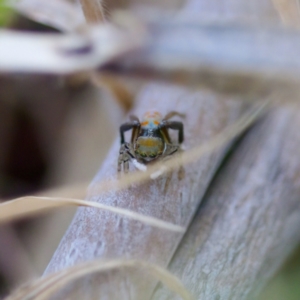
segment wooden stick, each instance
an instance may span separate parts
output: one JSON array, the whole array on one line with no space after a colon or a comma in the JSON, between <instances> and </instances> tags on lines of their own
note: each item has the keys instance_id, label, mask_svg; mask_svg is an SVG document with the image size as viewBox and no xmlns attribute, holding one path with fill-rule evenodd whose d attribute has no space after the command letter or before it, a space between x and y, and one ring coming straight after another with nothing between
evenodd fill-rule
<instances>
[{"instance_id":1,"label":"wooden stick","mask_svg":"<svg viewBox=\"0 0 300 300\"><path fill-rule=\"evenodd\" d=\"M63 239L48 267L45 274L60 270L81 261L85 261L98 257L105 259L118 258L140 258L166 267L183 235L179 233L163 232L132 220L128 220L108 212L100 212L93 209L79 209L74 221ZM183 170L177 170L169 174L141 185L134 186L117 192L113 191L89 198L104 204L122 207L186 227L189 223L198 206L210 180L225 152L224 147L222 150L207 156L190 165L184 166ZM151 84L138 97L137 105L133 113L141 117L145 111L156 109L164 115L172 110L176 110L187 115L184 121L185 131L185 145L187 149L205 141L219 132L239 117L242 109L242 104L238 101L233 101L225 97L217 99L216 95L206 92L193 92L173 86ZM91 186L91 191L103 180L108 180L116 177L118 150L120 146L118 138L111 150L102 168ZM157 281L148 279L147 283L143 282L143 291L134 284L122 288L122 279L110 285L110 293L118 293L125 296L134 291L138 299L150 296Z\"/></svg>"},{"instance_id":2,"label":"wooden stick","mask_svg":"<svg viewBox=\"0 0 300 300\"><path fill-rule=\"evenodd\" d=\"M300 163L296 153L300 146L300 136L299 131L300 117L299 106L283 107L275 109L262 121L249 132L229 158L212 184L192 224L180 245L170 265L171 272L177 275L196 299L248 299L249 293L256 294L274 274L300 241L299 231L300 221ZM160 288L153 299L175 299L167 294Z\"/></svg>"}]
</instances>

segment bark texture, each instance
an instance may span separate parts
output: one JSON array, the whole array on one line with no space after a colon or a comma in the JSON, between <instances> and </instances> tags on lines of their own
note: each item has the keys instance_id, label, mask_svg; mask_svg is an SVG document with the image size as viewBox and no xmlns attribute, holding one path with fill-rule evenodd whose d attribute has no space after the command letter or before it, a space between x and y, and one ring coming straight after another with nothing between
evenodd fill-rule
<instances>
[{"instance_id":1,"label":"bark texture","mask_svg":"<svg viewBox=\"0 0 300 300\"><path fill-rule=\"evenodd\" d=\"M258 124L248 132L224 164L213 182L188 231L177 250L170 265L170 270L180 278L196 299L246 299L251 293L256 294L277 270L291 252L298 244L300 240L299 228L300 224L300 162L292 154L300 145L300 136L298 128L300 116L299 107L290 106L274 109ZM175 299L169 296L159 288L152 299Z\"/></svg>"},{"instance_id":2,"label":"bark texture","mask_svg":"<svg viewBox=\"0 0 300 300\"><path fill-rule=\"evenodd\" d=\"M180 278L197 299L245 299L258 290L275 272L299 241L300 206L299 201L300 163L294 154L299 148L300 136L297 130L299 124L298 107L277 107L247 134L222 166L210 187L204 202L200 204L210 182L225 153L225 148L184 167L184 172L178 170L155 180L117 192L113 191L97 196L90 196L91 200L122 207L188 227L197 209L197 213L185 235L166 232L105 212L101 212L88 208L80 208L68 231L63 239L47 269L45 274L94 258L139 258L164 266L169 264L170 270ZM227 96L204 91L195 92L174 86L155 83L147 86L137 98L137 103L133 112L139 116L149 109L156 109L164 114L174 109L187 115L185 120L186 148L203 143L239 117L244 106ZM64 299L75 295L82 300L86 294L89 298L110 299L133 299L171 299L175 298L159 285L153 295L157 282L140 271L129 272L122 270L87 278L58 293L55 299ZM271 1L207 1L195 0L187 3L184 12L191 16L196 9L199 17L211 14L211 19L240 23L244 21L248 24L263 23L270 26L281 21ZM119 142L117 138L104 164L90 187L105 179L115 178Z\"/></svg>"},{"instance_id":3,"label":"bark texture","mask_svg":"<svg viewBox=\"0 0 300 300\"><path fill-rule=\"evenodd\" d=\"M166 267L183 235L156 229L111 213L88 208L89 209L79 209L77 214L48 267L46 273L60 270L79 262L97 258L109 259L120 258L130 258L143 259ZM181 169L141 185L134 186L118 192L113 191L97 196L90 197L91 201L96 201L106 204L126 208L147 215L187 227L199 204L216 169L225 153L223 149ZM240 116L242 109L242 103L224 97L221 99L212 93L204 92L191 92L177 87L152 84L147 87L138 97L137 105L133 113L140 116L146 111L155 109L165 114L172 110L176 110L187 115L184 121L185 129L185 145L187 149L204 142L218 133L225 127L234 122ZM113 179L118 175L116 170L119 145L119 137L111 150L103 166L91 185L91 189L103 180ZM124 287L121 294L130 299L132 294L137 299L151 295L156 281L147 280L141 295L140 290L134 291L135 287ZM121 287L116 289L116 282L113 286L114 300L120 292ZM124 284L120 281L120 285Z\"/></svg>"}]
</instances>

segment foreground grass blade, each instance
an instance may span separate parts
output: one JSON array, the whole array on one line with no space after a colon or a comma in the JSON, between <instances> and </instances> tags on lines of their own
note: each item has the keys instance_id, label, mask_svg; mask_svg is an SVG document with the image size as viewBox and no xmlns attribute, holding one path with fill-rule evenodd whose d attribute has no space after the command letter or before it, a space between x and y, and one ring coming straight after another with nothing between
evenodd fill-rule
<instances>
[{"instance_id":1,"label":"foreground grass blade","mask_svg":"<svg viewBox=\"0 0 300 300\"><path fill-rule=\"evenodd\" d=\"M166 270L157 265L152 264L141 260L117 260L107 261L100 260L89 262L72 267L51 275L45 278L41 278L21 289L17 291L5 300L16 300L20 299L25 300L38 300L47 299L54 295L58 291L73 281L95 273L106 272L113 270L142 269L145 273L149 273L156 279L161 282L173 292L185 300L191 300L192 298L189 292L184 287L177 277L176 277Z\"/></svg>"},{"instance_id":2,"label":"foreground grass blade","mask_svg":"<svg viewBox=\"0 0 300 300\"><path fill-rule=\"evenodd\" d=\"M184 228L180 226L173 224L148 216L142 215L132 211L121 208L109 206L94 202L77 199L68 198L48 197L39 197L30 196L26 197L23 197L0 204L0 222L7 222L21 217L28 216L47 210L64 206L69 205L92 207L107 210L144 223L153 226L163 229L178 232L184 232Z\"/></svg>"}]
</instances>

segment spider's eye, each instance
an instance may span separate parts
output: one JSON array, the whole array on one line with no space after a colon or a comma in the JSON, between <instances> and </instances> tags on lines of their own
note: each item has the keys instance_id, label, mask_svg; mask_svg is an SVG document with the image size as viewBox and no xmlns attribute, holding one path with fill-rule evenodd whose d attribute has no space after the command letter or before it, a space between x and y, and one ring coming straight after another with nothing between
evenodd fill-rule
<instances>
[{"instance_id":1,"label":"spider's eye","mask_svg":"<svg viewBox=\"0 0 300 300\"><path fill-rule=\"evenodd\" d=\"M156 156L156 154L152 153L149 155L151 158L155 158Z\"/></svg>"},{"instance_id":2,"label":"spider's eye","mask_svg":"<svg viewBox=\"0 0 300 300\"><path fill-rule=\"evenodd\" d=\"M143 157L147 157L146 153L140 153L140 156Z\"/></svg>"}]
</instances>

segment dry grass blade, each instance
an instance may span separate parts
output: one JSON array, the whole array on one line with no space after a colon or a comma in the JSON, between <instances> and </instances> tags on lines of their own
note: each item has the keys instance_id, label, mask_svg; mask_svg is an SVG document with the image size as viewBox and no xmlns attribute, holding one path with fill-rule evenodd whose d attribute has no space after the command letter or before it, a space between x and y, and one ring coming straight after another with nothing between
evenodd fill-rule
<instances>
[{"instance_id":1,"label":"dry grass blade","mask_svg":"<svg viewBox=\"0 0 300 300\"><path fill-rule=\"evenodd\" d=\"M63 0L53 0L49 1L35 0L24 0L20 1L13 0L7 1L7 5L10 6L20 13L33 20L40 23L51 26L59 30L64 31L72 31L86 23L78 5L69 1Z\"/></svg>"},{"instance_id":2,"label":"dry grass blade","mask_svg":"<svg viewBox=\"0 0 300 300\"><path fill-rule=\"evenodd\" d=\"M49 282L54 282L57 275L58 274L54 273L46 277L40 277L37 279L22 285L7 297L6 296L5 300L18 300L31 299L27 297L34 291L39 288L40 289L45 286Z\"/></svg>"},{"instance_id":3,"label":"dry grass blade","mask_svg":"<svg viewBox=\"0 0 300 300\"><path fill-rule=\"evenodd\" d=\"M91 79L94 84L100 88L105 88L110 92L111 92L114 97L121 105L124 109L125 111L129 111L132 107L134 100L134 96L125 85L118 80L115 76L111 76L97 73L93 72L91 75Z\"/></svg>"},{"instance_id":4,"label":"dry grass blade","mask_svg":"<svg viewBox=\"0 0 300 300\"><path fill-rule=\"evenodd\" d=\"M29 196L27 197L23 197L0 204L0 222L7 222L12 220L16 218L27 216L44 211L55 208L60 207L67 205L71 205L91 207L102 209L133 219L152 226L167 230L178 232L185 232L183 227L148 216L142 215L141 214L124 209L116 207L109 206L94 202L77 199L68 198L42 197L37 197Z\"/></svg>"},{"instance_id":5,"label":"dry grass blade","mask_svg":"<svg viewBox=\"0 0 300 300\"><path fill-rule=\"evenodd\" d=\"M196 88L204 87L226 94L234 94L259 98L274 90L283 91L289 91L295 98L299 93L299 80L300 76L299 67L300 36L298 31L280 27L272 28L251 27L243 26L205 23L181 17L161 18L152 16L144 19L143 22L148 30L149 40L142 48L119 59L106 66L103 72L130 77L171 81L177 84L186 85ZM121 18L118 13L115 19Z\"/></svg>"},{"instance_id":6,"label":"dry grass blade","mask_svg":"<svg viewBox=\"0 0 300 300\"><path fill-rule=\"evenodd\" d=\"M153 277L160 281L172 291L178 295L183 299L187 300L191 300L192 298L189 292L184 287L177 277L173 275L166 270L156 265L137 260L121 260L103 261L98 261L90 262L67 269L52 275L42 280L36 281L31 290L25 293L14 296L15 295L10 296L7 300L18 300L16 299L28 300L32 299L37 300L47 299L53 295L57 291L73 281L96 272L106 272L111 270L129 268L136 268L145 270L145 272L149 272Z\"/></svg>"},{"instance_id":7,"label":"dry grass blade","mask_svg":"<svg viewBox=\"0 0 300 300\"><path fill-rule=\"evenodd\" d=\"M299 0L273 0L274 5L278 12L281 18L285 25L296 28L300 28L300 13Z\"/></svg>"},{"instance_id":8,"label":"dry grass blade","mask_svg":"<svg viewBox=\"0 0 300 300\"><path fill-rule=\"evenodd\" d=\"M102 25L92 28L84 33L70 34L50 34L24 33L7 30L0 30L1 47L0 48L0 72L33 72L63 74L89 70L93 69L139 46L143 41L143 34L140 29L126 31L111 25ZM35 53L34 57L31 53Z\"/></svg>"},{"instance_id":9,"label":"dry grass blade","mask_svg":"<svg viewBox=\"0 0 300 300\"><path fill-rule=\"evenodd\" d=\"M102 1L98 0L80 0L82 7L87 23L91 24L100 23L104 21L105 19L103 6L102 8Z\"/></svg>"},{"instance_id":10,"label":"dry grass blade","mask_svg":"<svg viewBox=\"0 0 300 300\"><path fill-rule=\"evenodd\" d=\"M85 197L86 196L86 192L90 182L79 182L77 183L64 185L43 190L42 192L34 195L32 196L51 197L57 197L70 198L81 199Z\"/></svg>"},{"instance_id":11,"label":"dry grass blade","mask_svg":"<svg viewBox=\"0 0 300 300\"><path fill-rule=\"evenodd\" d=\"M90 195L96 194L113 189L124 189L133 184L141 183L149 180L151 175L162 170L162 167L168 171L174 170L182 165L194 162L201 158L203 156L212 152L225 145L226 143L240 134L258 119L265 111L270 101L274 99L274 94L260 104L256 105L237 121L208 141L204 144L197 146L178 155L175 155L165 162L159 162L152 166L148 167L147 171L143 172L136 172L122 176L121 180L105 181L90 190Z\"/></svg>"},{"instance_id":12,"label":"dry grass blade","mask_svg":"<svg viewBox=\"0 0 300 300\"><path fill-rule=\"evenodd\" d=\"M299 32L280 28L271 28L265 29L241 26L237 27L205 24L191 20L179 18L151 18L141 21L128 14L118 15L112 20L128 30L117 30L108 24L97 26L97 30L88 27L85 34L74 36L67 35L55 38L51 35L43 36L24 34L17 35L7 31L0 32L0 36L2 43L0 50L0 72L44 72L57 74L98 69L104 68L100 71L120 75L159 78L199 88L203 86L226 93L256 95L265 95L266 91L285 90L299 94L300 63L299 59L300 39ZM29 55L33 52L39 54L34 56ZM240 47L233 47L236 43Z\"/></svg>"}]
</instances>

